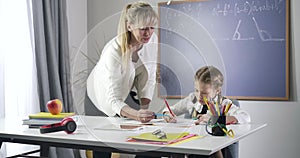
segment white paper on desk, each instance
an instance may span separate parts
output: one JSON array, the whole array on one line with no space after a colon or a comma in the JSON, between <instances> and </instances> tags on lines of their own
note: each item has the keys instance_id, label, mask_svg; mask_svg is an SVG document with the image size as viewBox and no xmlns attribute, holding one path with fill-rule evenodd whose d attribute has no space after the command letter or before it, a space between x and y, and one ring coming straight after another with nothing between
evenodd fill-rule
<instances>
[{"instance_id":1,"label":"white paper on desk","mask_svg":"<svg viewBox=\"0 0 300 158\"><path fill-rule=\"evenodd\" d=\"M163 122L165 120L161 119L153 119L149 122L145 123L142 123L138 121L130 119L110 119L110 123L100 125L94 128L96 130L124 130L135 131L144 129L147 126L151 126L159 122Z\"/></svg>"},{"instance_id":2,"label":"white paper on desk","mask_svg":"<svg viewBox=\"0 0 300 158\"><path fill-rule=\"evenodd\" d=\"M186 119L182 119L178 118L176 123L167 123L162 119L153 119L150 121L146 123L142 123L138 121L129 119L126 119L119 122L112 122L109 124L103 124L98 126L93 129L98 130L118 130L133 131L137 131L141 132L150 131L157 129L163 129L168 130L168 129L172 130L173 129L178 128L177 130L181 131L185 131L189 130L189 128L195 125L194 122L194 120Z\"/></svg>"},{"instance_id":3,"label":"white paper on desk","mask_svg":"<svg viewBox=\"0 0 300 158\"><path fill-rule=\"evenodd\" d=\"M102 124L104 125L100 125L94 128L94 130L118 130L131 131L135 131L142 130L143 128L143 126L137 125L130 125L114 124Z\"/></svg>"},{"instance_id":4,"label":"white paper on desk","mask_svg":"<svg viewBox=\"0 0 300 158\"><path fill-rule=\"evenodd\" d=\"M194 120L189 119L177 118L177 122L175 123L168 123L163 120L164 121L159 121L153 122L153 125L151 126L145 126L148 128L143 129L143 131L148 130L152 130L152 132L157 129L159 129L166 132L190 132L191 128L195 126Z\"/></svg>"},{"instance_id":5,"label":"white paper on desk","mask_svg":"<svg viewBox=\"0 0 300 158\"><path fill-rule=\"evenodd\" d=\"M130 125L128 124L133 125L154 125L158 123L164 123L164 119L152 119L152 120L146 123L141 123L140 121L134 120L125 120L121 122L119 123L122 124Z\"/></svg>"},{"instance_id":6,"label":"white paper on desk","mask_svg":"<svg viewBox=\"0 0 300 158\"><path fill-rule=\"evenodd\" d=\"M171 123L161 122L154 124L160 126L164 126L177 127L188 128L195 125L194 120L189 119L185 119L177 118L177 122L175 123Z\"/></svg>"},{"instance_id":7,"label":"white paper on desk","mask_svg":"<svg viewBox=\"0 0 300 158\"><path fill-rule=\"evenodd\" d=\"M150 121L146 123L142 123L138 121L134 120L125 120L121 122L120 123L120 124L125 125L148 125L165 126L176 126L181 127L179 126L186 127L187 127L195 125L194 120L188 119L183 119L179 118L176 123L168 123L163 120L165 119L153 119Z\"/></svg>"}]
</instances>

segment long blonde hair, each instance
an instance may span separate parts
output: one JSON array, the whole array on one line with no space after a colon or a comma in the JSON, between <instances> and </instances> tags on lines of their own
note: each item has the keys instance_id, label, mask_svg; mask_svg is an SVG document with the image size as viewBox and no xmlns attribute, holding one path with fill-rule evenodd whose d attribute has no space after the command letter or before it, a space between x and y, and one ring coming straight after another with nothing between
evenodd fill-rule
<instances>
[{"instance_id":1,"label":"long blonde hair","mask_svg":"<svg viewBox=\"0 0 300 158\"><path fill-rule=\"evenodd\" d=\"M158 16L154 10L151 6L151 5L145 2L139 1L141 2L136 2L129 4L124 7L121 15L120 18L118 29L118 38L121 49L122 54L123 58L126 55L128 51L131 38L131 33L128 29L127 27L127 23L133 24L137 27L141 27L149 25L156 25Z\"/></svg>"}]
</instances>

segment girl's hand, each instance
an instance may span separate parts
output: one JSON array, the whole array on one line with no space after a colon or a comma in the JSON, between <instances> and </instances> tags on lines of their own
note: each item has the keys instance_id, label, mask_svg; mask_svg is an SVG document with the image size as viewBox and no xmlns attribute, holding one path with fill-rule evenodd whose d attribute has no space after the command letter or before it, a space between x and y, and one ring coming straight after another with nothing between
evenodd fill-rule
<instances>
[{"instance_id":1,"label":"girl's hand","mask_svg":"<svg viewBox=\"0 0 300 158\"><path fill-rule=\"evenodd\" d=\"M166 122L171 123L176 123L177 121L176 116L174 117L170 114L171 113L167 111L162 113L165 115L163 117Z\"/></svg>"},{"instance_id":2,"label":"girl's hand","mask_svg":"<svg viewBox=\"0 0 300 158\"><path fill-rule=\"evenodd\" d=\"M210 116L207 114L201 114L199 115L198 116L198 121L197 119L194 123L197 125L202 124L206 124L207 123Z\"/></svg>"},{"instance_id":3,"label":"girl's hand","mask_svg":"<svg viewBox=\"0 0 300 158\"><path fill-rule=\"evenodd\" d=\"M238 123L238 119L237 121L236 117L232 116L226 116L226 123L227 125L231 124L235 124Z\"/></svg>"}]
</instances>

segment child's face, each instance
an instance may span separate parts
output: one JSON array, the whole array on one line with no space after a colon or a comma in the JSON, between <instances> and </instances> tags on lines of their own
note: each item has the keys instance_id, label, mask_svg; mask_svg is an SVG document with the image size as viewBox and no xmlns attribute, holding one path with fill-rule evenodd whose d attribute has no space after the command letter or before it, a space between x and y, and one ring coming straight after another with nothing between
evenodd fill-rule
<instances>
[{"instance_id":1,"label":"child's face","mask_svg":"<svg viewBox=\"0 0 300 158\"><path fill-rule=\"evenodd\" d=\"M195 81L194 88L195 86L195 93L194 91L196 98L197 96L197 99L201 104L205 104L204 100L204 96L205 97L209 100L213 99L219 92L221 90L217 89L217 90L213 88L214 87L210 84L208 84L201 82Z\"/></svg>"}]
</instances>

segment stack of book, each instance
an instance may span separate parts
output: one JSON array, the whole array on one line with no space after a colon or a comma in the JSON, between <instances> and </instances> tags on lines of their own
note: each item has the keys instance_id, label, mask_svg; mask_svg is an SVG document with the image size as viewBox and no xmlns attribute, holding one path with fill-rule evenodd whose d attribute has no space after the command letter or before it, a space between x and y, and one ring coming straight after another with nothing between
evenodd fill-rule
<instances>
[{"instance_id":1,"label":"stack of book","mask_svg":"<svg viewBox=\"0 0 300 158\"><path fill-rule=\"evenodd\" d=\"M29 125L29 128L39 128L41 126L56 123L61 122L64 118L73 116L76 114L72 112L70 113L62 113L55 115L50 114L52 113L46 112L39 112L41 113L31 114L30 114L28 119L23 119L23 125Z\"/></svg>"}]
</instances>

